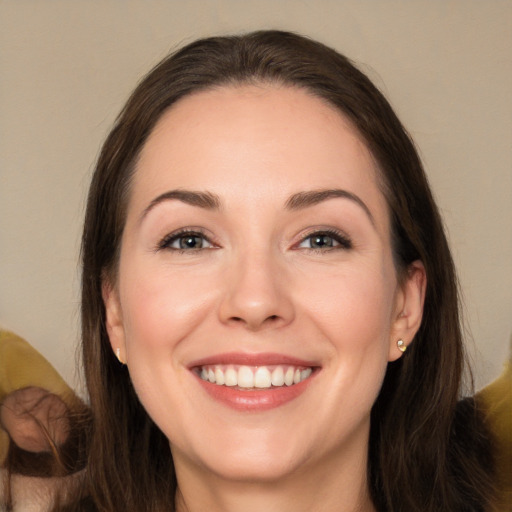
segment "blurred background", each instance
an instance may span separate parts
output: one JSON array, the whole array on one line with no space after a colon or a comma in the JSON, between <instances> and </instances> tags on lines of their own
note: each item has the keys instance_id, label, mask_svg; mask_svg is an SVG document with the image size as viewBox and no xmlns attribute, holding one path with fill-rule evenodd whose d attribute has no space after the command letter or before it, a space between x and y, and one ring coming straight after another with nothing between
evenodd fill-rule
<instances>
[{"instance_id":1,"label":"blurred background","mask_svg":"<svg viewBox=\"0 0 512 512\"><path fill-rule=\"evenodd\" d=\"M170 51L201 36L274 28L300 32L326 43L355 60L386 95L418 145L448 231L458 269L465 305L468 345L474 364L477 388L497 377L507 356L512 325L512 2L506 0L248 0L0 0L0 326L22 335L47 358L74 388L80 391L82 384L76 369L76 349L79 338L79 244L86 192L97 153L117 114L140 77Z\"/></svg>"}]
</instances>

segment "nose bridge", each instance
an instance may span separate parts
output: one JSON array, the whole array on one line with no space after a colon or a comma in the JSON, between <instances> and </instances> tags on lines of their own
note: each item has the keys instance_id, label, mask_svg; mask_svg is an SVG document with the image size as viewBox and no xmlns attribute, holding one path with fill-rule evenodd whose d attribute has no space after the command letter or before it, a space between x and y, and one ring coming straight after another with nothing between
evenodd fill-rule
<instances>
[{"instance_id":1,"label":"nose bridge","mask_svg":"<svg viewBox=\"0 0 512 512\"><path fill-rule=\"evenodd\" d=\"M256 330L267 325L283 325L290 322L293 318L293 305L285 283L286 279L279 261L278 251L268 247L247 247L236 255L230 267L225 284L225 289L220 310L220 315L223 322L235 322L242 323L252 330Z\"/></svg>"}]
</instances>

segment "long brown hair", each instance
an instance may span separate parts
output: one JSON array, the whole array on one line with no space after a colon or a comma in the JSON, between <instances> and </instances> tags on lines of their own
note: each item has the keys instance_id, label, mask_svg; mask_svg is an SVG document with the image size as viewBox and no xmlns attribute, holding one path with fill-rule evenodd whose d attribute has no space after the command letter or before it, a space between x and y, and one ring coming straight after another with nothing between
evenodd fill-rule
<instances>
[{"instance_id":1,"label":"long brown hair","mask_svg":"<svg viewBox=\"0 0 512 512\"><path fill-rule=\"evenodd\" d=\"M428 281L423 322L410 349L399 361L389 364L384 384L372 411L368 475L373 500L378 511L486 511L492 493L491 456L482 457L488 448L485 433L474 405L467 401L458 406L464 363L456 278L441 219L413 143L383 95L346 57L317 42L288 32L262 31L239 36L210 38L193 42L161 62L141 82L128 101L102 148L89 192L82 244L82 324L83 360L94 423L87 472L87 491L99 511L160 511L172 509L176 484L169 444L137 399L126 368L120 365L112 353L107 336L101 289L104 278L115 282L118 258L132 178L142 147L162 114L182 97L214 86L267 83L303 88L342 112L359 132L378 163L382 190L387 200L392 222L392 242L396 267L401 276L415 259L424 262Z\"/></svg>"}]
</instances>

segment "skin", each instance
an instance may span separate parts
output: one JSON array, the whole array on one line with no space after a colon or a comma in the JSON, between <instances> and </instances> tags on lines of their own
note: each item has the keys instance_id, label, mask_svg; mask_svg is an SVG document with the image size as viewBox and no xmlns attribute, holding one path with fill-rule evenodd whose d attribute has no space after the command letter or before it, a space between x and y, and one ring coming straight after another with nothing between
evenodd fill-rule
<instances>
[{"instance_id":1,"label":"skin","mask_svg":"<svg viewBox=\"0 0 512 512\"><path fill-rule=\"evenodd\" d=\"M169 438L178 477L177 508L181 511L340 511L373 511L366 480L370 410L378 394L388 363L402 356L396 345L398 338L410 343L421 322L426 275L420 262L414 263L399 284L391 252L388 206L378 184L376 163L356 131L342 115L319 99L298 88L263 86L223 87L184 98L163 115L143 149L135 173L122 242L117 283L104 282L108 333L113 348L127 364L138 396L152 418ZM264 411L240 411L229 407L208 395L188 368L194 360L228 352L255 354L270 352L314 361L320 369L302 394L284 405ZM219 208L206 208L175 199L154 201L162 195L175 189L214 193ZM204 233L203 250L176 251L179 239L162 248L162 239L182 228ZM353 196L331 198L290 209L289 198L299 192L340 189ZM341 241L323 238L334 246L311 249L311 234L329 230L341 233Z\"/></svg>"}]
</instances>

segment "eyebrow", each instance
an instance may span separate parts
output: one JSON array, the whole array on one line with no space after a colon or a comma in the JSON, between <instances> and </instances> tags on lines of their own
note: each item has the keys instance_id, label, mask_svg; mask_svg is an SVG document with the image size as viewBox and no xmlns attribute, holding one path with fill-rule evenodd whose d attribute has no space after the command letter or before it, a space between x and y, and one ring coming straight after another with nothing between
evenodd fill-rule
<instances>
[{"instance_id":1,"label":"eyebrow","mask_svg":"<svg viewBox=\"0 0 512 512\"><path fill-rule=\"evenodd\" d=\"M368 207L360 197L353 193L343 189L319 189L321 190L305 191L296 193L289 197L285 204L285 208L292 211L295 211L307 208L333 198L341 198L351 200L363 209L372 224L375 225L375 220L371 212ZM164 201L177 200L187 204L209 210L219 210L221 206L221 201L218 195L208 192L203 192L177 189L166 192L156 197L144 210L140 218L141 222L153 208Z\"/></svg>"},{"instance_id":2,"label":"eyebrow","mask_svg":"<svg viewBox=\"0 0 512 512\"><path fill-rule=\"evenodd\" d=\"M286 203L286 208L293 211L310 207L332 198L341 198L351 200L363 209L374 227L375 225L375 220L370 210L363 200L360 197L353 193L343 189L321 189L296 193L289 198Z\"/></svg>"},{"instance_id":3,"label":"eyebrow","mask_svg":"<svg viewBox=\"0 0 512 512\"><path fill-rule=\"evenodd\" d=\"M140 220L142 221L153 208L164 201L177 200L190 205L195 206L209 210L216 210L220 209L221 202L218 196L209 192L203 192L184 190L170 190L158 196L154 199L151 202L143 211Z\"/></svg>"}]
</instances>

